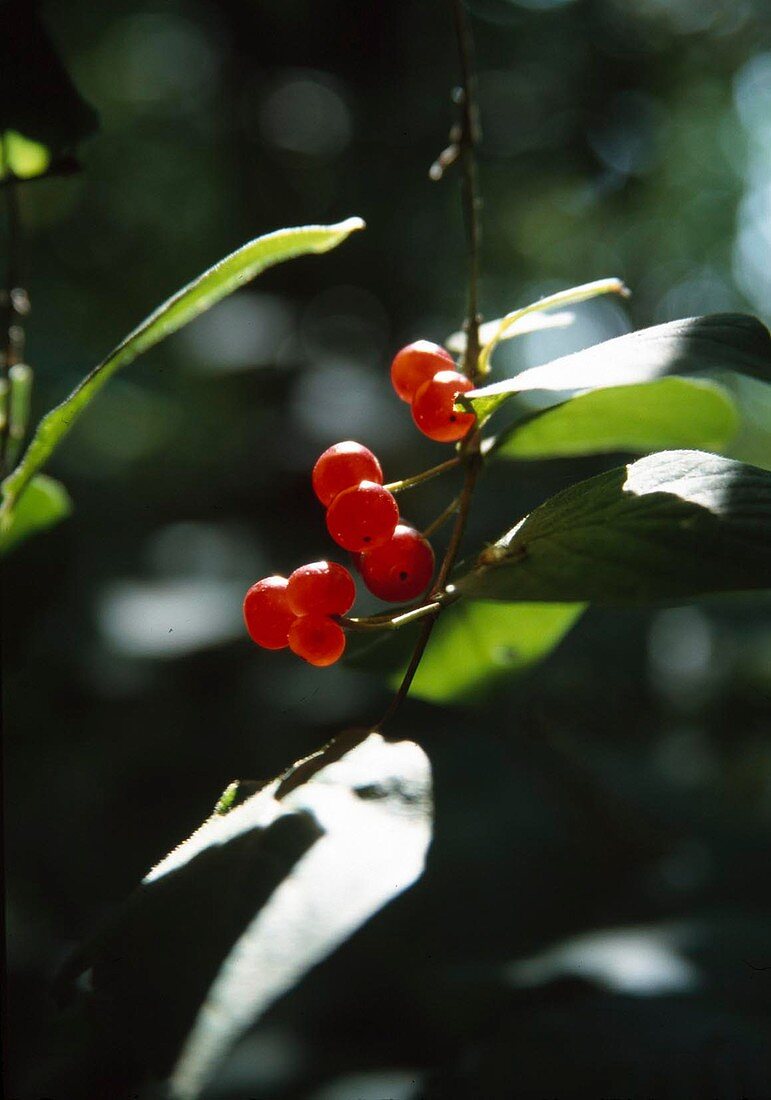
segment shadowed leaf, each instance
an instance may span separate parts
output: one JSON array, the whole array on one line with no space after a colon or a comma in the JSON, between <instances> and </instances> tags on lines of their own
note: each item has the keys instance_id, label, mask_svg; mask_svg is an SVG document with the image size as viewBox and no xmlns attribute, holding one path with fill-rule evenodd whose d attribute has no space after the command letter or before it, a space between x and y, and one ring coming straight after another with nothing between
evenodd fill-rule
<instances>
[{"instance_id":1,"label":"shadowed leaf","mask_svg":"<svg viewBox=\"0 0 771 1100\"><path fill-rule=\"evenodd\" d=\"M755 467L698 451L661 452L569 487L540 506L481 555L480 565L455 583L464 596L507 600L582 601L629 604L677 600L711 592L771 588L771 473Z\"/></svg>"}]
</instances>

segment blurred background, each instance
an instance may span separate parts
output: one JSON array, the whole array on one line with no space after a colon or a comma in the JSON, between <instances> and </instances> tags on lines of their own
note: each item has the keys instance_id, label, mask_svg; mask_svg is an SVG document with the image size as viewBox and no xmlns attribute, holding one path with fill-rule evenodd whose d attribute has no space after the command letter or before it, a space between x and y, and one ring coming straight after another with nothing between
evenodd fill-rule
<instances>
[{"instance_id":1,"label":"blurred background","mask_svg":"<svg viewBox=\"0 0 771 1100\"><path fill-rule=\"evenodd\" d=\"M443 449L418 435L387 382L389 359L402 344L421 337L442 341L463 320L466 255L456 176L432 183L427 170L447 141L458 64L447 2L353 3L336 0L104 0L99 4L50 2L39 10L81 94L99 113L102 129L79 148L83 173L21 188L22 278L33 304L27 327L36 420L167 294L249 238L279 227L362 216L369 227L328 256L305 258L270 271L113 380L58 452L50 468L75 498L73 518L15 552L4 568L5 745L10 1096L31 1100L60 1054L49 984L56 966L131 890L148 868L203 820L230 779L270 777L341 729L379 716L389 692L374 676L342 667L317 672L288 654L256 651L242 629L240 600L250 582L330 553L308 472L320 450L345 437L374 448L391 480L443 459ZM771 1097L771 890L768 867L771 814L771 603L760 595L643 612L592 610L543 666L471 706L404 705L396 726L427 749L435 771L438 831L426 876L288 995L236 1050L211 1097L346 1100L519 1096ZM771 320L771 8L762 0L472 0L483 128L480 174L484 203L482 306L487 319L557 288L617 274L633 289L631 300L584 305L573 328L525 336L501 349L499 366L510 373L637 327L704 312L741 309ZM556 489L617 463L620 457L512 464L491 471L478 493L470 539L492 538ZM445 504L447 487L433 482L410 499L413 521L427 523Z\"/></svg>"}]
</instances>

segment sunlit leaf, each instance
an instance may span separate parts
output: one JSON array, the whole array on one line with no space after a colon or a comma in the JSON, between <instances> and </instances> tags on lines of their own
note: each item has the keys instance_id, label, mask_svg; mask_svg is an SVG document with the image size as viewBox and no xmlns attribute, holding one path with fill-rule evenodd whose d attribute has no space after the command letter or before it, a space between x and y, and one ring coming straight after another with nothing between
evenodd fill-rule
<instances>
[{"instance_id":1,"label":"sunlit leaf","mask_svg":"<svg viewBox=\"0 0 771 1100\"><path fill-rule=\"evenodd\" d=\"M10 525L0 532L0 554L6 554L27 538L56 524L68 516L72 509L71 499L65 488L57 481L45 475L38 475L32 479L25 494L14 511Z\"/></svg>"},{"instance_id":2,"label":"sunlit leaf","mask_svg":"<svg viewBox=\"0 0 771 1100\"><path fill-rule=\"evenodd\" d=\"M716 314L672 322L624 335L520 373L516 376L469 392L460 398L459 404L475 411L481 424L514 395L527 391L573 392L648 382L671 375L688 375L720 370L732 370L760 378L771 379L771 337L766 327L753 317L737 314Z\"/></svg>"},{"instance_id":3,"label":"sunlit leaf","mask_svg":"<svg viewBox=\"0 0 771 1100\"><path fill-rule=\"evenodd\" d=\"M299 255L325 252L335 247L364 224L359 218L351 218L332 226L310 226L279 230L251 241L217 263L166 301L125 338L76 388L67 399L43 418L20 464L3 483L3 504L0 515L6 519L30 479L41 467L100 389L114 373L210 308L223 298L247 283L266 268Z\"/></svg>"},{"instance_id":4,"label":"sunlit leaf","mask_svg":"<svg viewBox=\"0 0 771 1100\"><path fill-rule=\"evenodd\" d=\"M699 451L664 451L571 486L540 506L480 556L478 566L455 583L461 592L468 597L532 601L587 601L601 603L640 603L675 600L712 592L771 588L771 472Z\"/></svg>"},{"instance_id":5,"label":"sunlit leaf","mask_svg":"<svg viewBox=\"0 0 771 1100\"><path fill-rule=\"evenodd\" d=\"M423 751L411 741L389 742L379 734L356 729L343 734L320 752L261 788L250 782L230 786L212 815L192 836L152 869L116 920L70 964L60 986L91 965L96 1000L123 1036L128 1035L139 1057L157 1074L170 1077L172 1096L191 1100L199 1096L236 1040L276 1001L386 904L412 884L422 872L432 833L431 767Z\"/></svg>"},{"instance_id":6,"label":"sunlit leaf","mask_svg":"<svg viewBox=\"0 0 771 1100\"><path fill-rule=\"evenodd\" d=\"M546 657L576 622L584 609L582 604L504 603L481 601L462 601L443 612L435 627L411 688L411 695L437 703L473 700L501 680L522 671Z\"/></svg>"},{"instance_id":7,"label":"sunlit leaf","mask_svg":"<svg viewBox=\"0 0 771 1100\"><path fill-rule=\"evenodd\" d=\"M673 377L647 383L591 391L528 417L500 435L493 450L499 458L532 459L621 451L644 452L673 448L696 448L725 453L736 435L739 424L739 414L729 394L721 387L711 382Z\"/></svg>"}]
</instances>

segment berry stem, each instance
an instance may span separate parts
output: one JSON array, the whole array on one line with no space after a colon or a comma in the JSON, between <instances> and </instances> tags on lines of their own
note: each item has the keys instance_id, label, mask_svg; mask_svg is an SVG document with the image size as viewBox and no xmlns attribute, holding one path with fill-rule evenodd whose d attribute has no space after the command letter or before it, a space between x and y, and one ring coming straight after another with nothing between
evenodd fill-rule
<instances>
[{"instance_id":1,"label":"berry stem","mask_svg":"<svg viewBox=\"0 0 771 1100\"><path fill-rule=\"evenodd\" d=\"M394 494L421 484L438 476L445 472L458 466L462 461L461 455L458 455L411 477L403 479L384 485L384 487Z\"/></svg>"},{"instance_id":2,"label":"berry stem","mask_svg":"<svg viewBox=\"0 0 771 1100\"><path fill-rule=\"evenodd\" d=\"M460 598L460 594L453 589L434 594L431 600L395 615L389 613L365 617L350 617L340 616L336 619L343 628L361 631L374 630L396 630L411 623L430 616L435 616L445 606Z\"/></svg>"}]
</instances>

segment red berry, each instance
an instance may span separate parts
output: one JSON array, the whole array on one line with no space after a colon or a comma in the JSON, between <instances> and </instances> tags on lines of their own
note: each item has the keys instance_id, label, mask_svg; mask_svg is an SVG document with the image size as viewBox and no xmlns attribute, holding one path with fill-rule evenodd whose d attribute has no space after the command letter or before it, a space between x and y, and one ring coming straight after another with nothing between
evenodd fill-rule
<instances>
[{"instance_id":1,"label":"red berry","mask_svg":"<svg viewBox=\"0 0 771 1100\"><path fill-rule=\"evenodd\" d=\"M420 387L415 396L412 407L413 418L418 428L431 439L441 442L451 442L461 439L467 432L475 420L474 414L455 411L454 405L458 395L473 388L471 381L457 371L442 370Z\"/></svg>"},{"instance_id":2,"label":"red berry","mask_svg":"<svg viewBox=\"0 0 771 1100\"><path fill-rule=\"evenodd\" d=\"M243 612L247 631L254 642L264 648L274 650L288 646L288 632L296 617L289 607L287 597L288 579L278 576L272 576L256 582L247 592L243 604Z\"/></svg>"},{"instance_id":3,"label":"red berry","mask_svg":"<svg viewBox=\"0 0 771 1100\"><path fill-rule=\"evenodd\" d=\"M381 485L365 480L357 485L346 489L335 497L327 512L327 527L332 538L341 546L349 551L358 552L371 549L387 541L392 535L399 519L398 507L393 494Z\"/></svg>"},{"instance_id":4,"label":"red berry","mask_svg":"<svg viewBox=\"0 0 771 1100\"><path fill-rule=\"evenodd\" d=\"M288 642L291 650L311 664L320 667L326 667L336 662L344 652L346 641L344 632L338 624L329 617L319 614L307 614L296 619L289 630Z\"/></svg>"},{"instance_id":5,"label":"red berry","mask_svg":"<svg viewBox=\"0 0 771 1100\"><path fill-rule=\"evenodd\" d=\"M318 561L300 567L289 576L287 596L290 609L297 616L312 614L325 615L342 615L349 611L355 600L355 584L349 571L337 563L326 561Z\"/></svg>"},{"instance_id":6,"label":"red berry","mask_svg":"<svg viewBox=\"0 0 771 1100\"><path fill-rule=\"evenodd\" d=\"M424 592L432 579L434 568L434 553L428 541L413 528L403 524L398 524L389 542L361 555L361 575L368 590L381 599L391 602L402 602L412 600Z\"/></svg>"},{"instance_id":7,"label":"red berry","mask_svg":"<svg viewBox=\"0 0 771 1100\"><path fill-rule=\"evenodd\" d=\"M420 340L406 346L397 353L391 365L391 378L392 384L399 398L408 403L412 402L419 387L425 382L431 380L439 370L455 369L455 363L450 354L437 344L424 340Z\"/></svg>"},{"instance_id":8,"label":"red berry","mask_svg":"<svg viewBox=\"0 0 771 1100\"><path fill-rule=\"evenodd\" d=\"M344 441L329 448L319 457L312 471L312 483L315 494L323 505L328 506L340 492L365 480L383 485L382 470L377 458L369 449L353 441Z\"/></svg>"}]
</instances>

